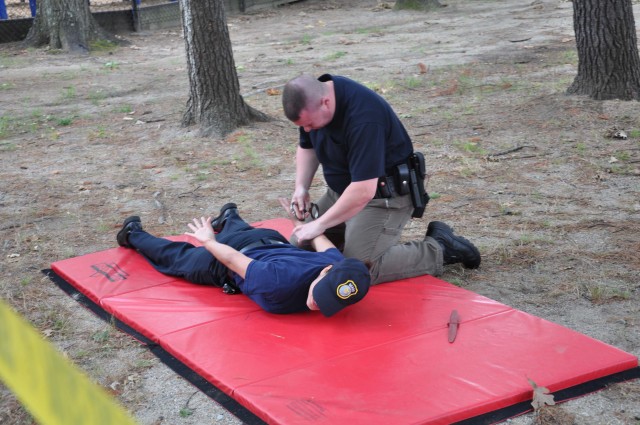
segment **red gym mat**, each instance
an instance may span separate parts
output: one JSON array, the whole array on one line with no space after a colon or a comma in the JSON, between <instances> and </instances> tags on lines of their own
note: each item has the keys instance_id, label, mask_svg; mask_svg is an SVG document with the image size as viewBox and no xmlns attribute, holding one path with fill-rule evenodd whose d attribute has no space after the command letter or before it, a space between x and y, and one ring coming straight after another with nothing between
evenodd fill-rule
<instances>
[{"instance_id":1,"label":"red gym mat","mask_svg":"<svg viewBox=\"0 0 640 425\"><path fill-rule=\"evenodd\" d=\"M605 384L640 377L637 357L579 333L512 308L430 276L425 276L374 286L362 302L328 319L316 312L277 316L263 311L246 296L223 294L219 288L198 286L155 272L140 254L121 247L53 263L49 273L54 282L105 318L114 317L122 327L150 346L163 360L246 422L284 424L418 424L491 423L531 410L532 388L528 379L549 389L559 401L602 388ZM288 236L292 227L287 219L273 219L253 225L273 228ZM460 323L454 343L448 342L448 322L453 309L459 313ZM186 235L170 238L185 241Z\"/></svg>"}]
</instances>

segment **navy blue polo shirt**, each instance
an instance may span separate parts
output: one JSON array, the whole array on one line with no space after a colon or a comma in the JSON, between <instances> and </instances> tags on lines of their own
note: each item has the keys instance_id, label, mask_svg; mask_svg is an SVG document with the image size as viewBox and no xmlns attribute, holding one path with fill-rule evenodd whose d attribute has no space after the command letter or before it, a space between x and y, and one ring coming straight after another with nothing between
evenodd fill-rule
<instances>
[{"instance_id":1,"label":"navy blue polo shirt","mask_svg":"<svg viewBox=\"0 0 640 425\"><path fill-rule=\"evenodd\" d=\"M243 293L255 302L266 311L272 313L291 313L309 310L306 304L310 284L326 266L342 261L344 257L338 249L332 248L323 252L313 252L303 250L288 244L281 245L265 245L246 250L245 255L253 259L247 269L244 280L234 273L234 280Z\"/></svg>"},{"instance_id":2,"label":"navy blue polo shirt","mask_svg":"<svg viewBox=\"0 0 640 425\"><path fill-rule=\"evenodd\" d=\"M300 127L300 147L308 149L313 148L319 161L322 165L325 179L331 189L341 194L351 182L363 181L384 176L392 171L393 166L405 162L413 150L412 142L404 127L390 105L378 94L366 87L348 78L326 74L319 78L319 82L333 80L336 102L336 109L332 121L323 128L306 132Z\"/></svg>"}]
</instances>

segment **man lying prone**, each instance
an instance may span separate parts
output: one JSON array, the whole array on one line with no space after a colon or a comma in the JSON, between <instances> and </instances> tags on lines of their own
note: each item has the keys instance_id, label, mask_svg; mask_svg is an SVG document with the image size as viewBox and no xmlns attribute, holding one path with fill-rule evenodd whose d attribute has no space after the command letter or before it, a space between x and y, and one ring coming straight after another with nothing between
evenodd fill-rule
<instances>
[{"instance_id":1,"label":"man lying prone","mask_svg":"<svg viewBox=\"0 0 640 425\"><path fill-rule=\"evenodd\" d=\"M199 241L203 246L196 246L188 242L172 241L154 236L144 231L139 216L127 217L117 235L117 242L122 247L136 249L158 271L164 274L180 277L192 283L224 287L228 292L239 291L250 298L266 311L272 313L291 313L319 309L324 316L332 316L344 308L361 300L368 293L370 278L368 267L361 261L346 257L322 234L312 240L313 252L290 245L286 238L275 230L252 227L241 218L235 203L228 203L222 207L218 216L214 219L202 217L187 224L191 231L184 233ZM288 210L287 201L281 200L281 204Z\"/></svg>"}]
</instances>

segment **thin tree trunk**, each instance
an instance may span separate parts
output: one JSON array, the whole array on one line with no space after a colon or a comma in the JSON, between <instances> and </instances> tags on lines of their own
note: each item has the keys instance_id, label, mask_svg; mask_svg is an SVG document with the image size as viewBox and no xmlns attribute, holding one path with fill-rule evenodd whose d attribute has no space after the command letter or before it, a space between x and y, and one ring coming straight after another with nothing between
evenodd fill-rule
<instances>
[{"instance_id":1,"label":"thin tree trunk","mask_svg":"<svg viewBox=\"0 0 640 425\"><path fill-rule=\"evenodd\" d=\"M240 94L240 89L222 0L181 0L181 7L185 39L187 63L190 86L190 94L182 122L185 126L199 123L201 135L225 135L239 127L254 121L267 121L269 117L247 105Z\"/></svg>"},{"instance_id":2,"label":"thin tree trunk","mask_svg":"<svg viewBox=\"0 0 640 425\"><path fill-rule=\"evenodd\" d=\"M87 0L42 0L37 3L37 12L32 26L23 43L27 46L39 47L47 44L53 49L61 49L74 53L87 53L89 49L89 42L96 39L107 39L116 43L115 38L108 34L99 27L91 14Z\"/></svg>"},{"instance_id":3,"label":"thin tree trunk","mask_svg":"<svg viewBox=\"0 0 640 425\"><path fill-rule=\"evenodd\" d=\"M568 94L586 95L597 100L613 99L632 100L640 100L640 59L638 53L636 32L631 0L606 1L600 0L574 0L574 27L579 60L578 73L573 83L567 90Z\"/></svg>"}]
</instances>

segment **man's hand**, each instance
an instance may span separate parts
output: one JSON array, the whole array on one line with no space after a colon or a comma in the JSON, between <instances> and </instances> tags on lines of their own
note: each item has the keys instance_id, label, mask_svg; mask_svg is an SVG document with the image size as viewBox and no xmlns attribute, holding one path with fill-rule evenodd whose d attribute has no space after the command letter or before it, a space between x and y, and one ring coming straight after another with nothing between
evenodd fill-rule
<instances>
[{"instance_id":1,"label":"man's hand","mask_svg":"<svg viewBox=\"0 0 640 425\"><path fill-rule=\"evenodd\" d=\"M323 234L326 229L314 221L304 224L299 220L293 207L287 202L286 198L279 198L279 201L282 207L287 213L288 218L293 222L294 226L292 233L292 235L296 237L299 244L304 241L310 241L318 236ZM305 213L308 217L309 212Z\"/></svg>"},{"instance_id":2,"label":"man's hand","mask_svg":"<svg viewBox=\"0 0 640 425\"><path fill-rule=\"evenodd\" d=\"M309 216L309 212L311 208L310 196L307 190L303 189L297 189L292 196L290 204L288 207L292 212L293 210L295 216L299 221L303 221Z\"/></svg>"},{"instance_id":3,"label":"man's hand","mask_svg":"<svg viewBox=\"0 0 640 425\"><path fill-rule=\"evenodd\" d=\"M283 197L281 197L278 199L281 206L285 212L287 217L291 220L295 227L296 226L297 226L301 224L301 223L296 216L295 212L291 206L291 205L287 199Z\"/></svg>"},{"instance_id":4,"label":"man's hand","mask_svg":"<svg viewBox=\"0 0 640 425\"><path fill-rule=\"evenodd\" d=\"M193 231L191 232L185 232L185 234L193 237L203 244L209 240L216 241L215 235L211 223L211 217L201 217L200 220L194 218L192 223L187 223L188 227Z\"/></svg>"},{"instance_id":5,"label":"man's hand","mask_svg":"<svg viewBox=\"0 0 640 425\"><path fill-rule=\"evenodd\" d=\"M315 220L304 224L300 224L295 227L292 232L292 236L296 236L299 245L305 241L310 241L319 236L323 234L326 228L321 225L319 221Z\"/></svg>"}]
</instances>

